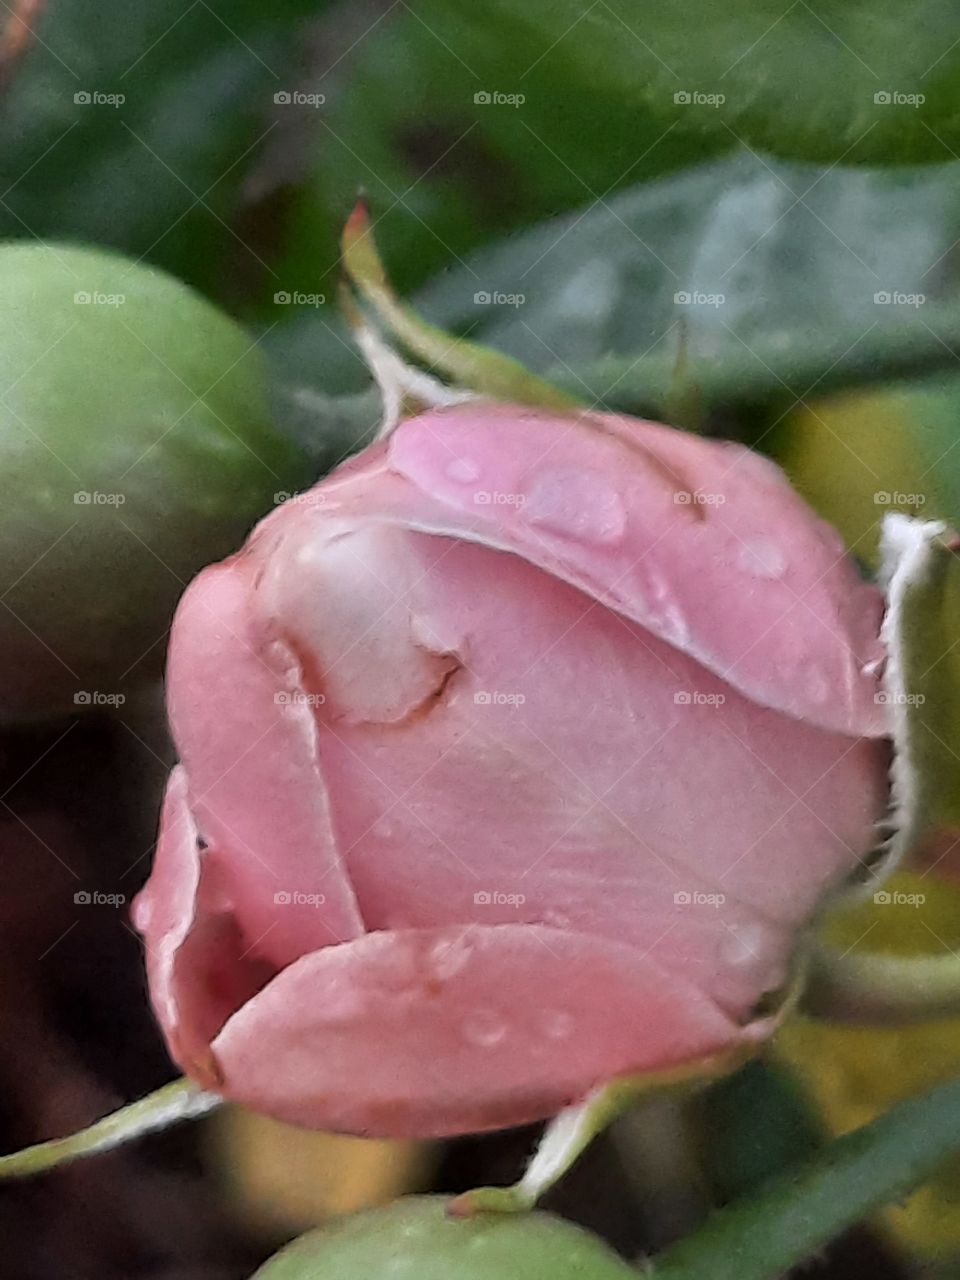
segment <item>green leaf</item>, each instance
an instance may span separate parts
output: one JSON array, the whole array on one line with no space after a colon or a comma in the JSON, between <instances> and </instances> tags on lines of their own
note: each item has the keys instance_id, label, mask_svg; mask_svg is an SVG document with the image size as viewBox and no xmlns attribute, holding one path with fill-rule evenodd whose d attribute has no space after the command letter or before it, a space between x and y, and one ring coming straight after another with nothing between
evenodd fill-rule
<instances>
[{"instance_id":1,"label":"green leaf","mask_svg":"<svg viewBox=\"0 0 960 1280\"><path fill-rule=\"evenodd\" d=\"M362 187L378 214L377 235L393 280L404 293L480 245L559 210L569 209L628 184L701 160L706 152L702 138L684 137L606 78L585 74L574 43L561 43L547 59L540 34L526 26L515 5L492 16L485 6L473 4L451 11L400 6L387 14L343 56L323 62L315 86L326 94L326 104L314 114L314 138L309 180L297 200L280 289L333 289L327 277L339 260L339 233ZM735 143L728 135L711 143L709 152L729 150ZM496 100L497 94L523 97L523 103Z\"/></svg>"},{"instance_id":2,"label":"green leaf","mask_svg":"<svg viewBox=\"0 0 960 1280\"><path fill-rule=\"evenodd\" d=\"M503 1280L504 1276L527 1280L636 1280L636 1272L620 1259L601 1241L582 1229L543 1212L514 1215L485 1215L470 1219L456 1219L446 1216L447 1201L440 1197L403 1198L390 1206L353 1215L306 1235L282 1251L257 1272L253 1280Z\"/></svg>"},{"instance_id":3,"label":"green leaf","mask_svg":"<svg viewBox=\"0 0 960 1280\"><path fill-rule=\"evenodd\" d=\"M784 5L781 0L690 0L681 7L640 0L607 0L588 6L581 0L528 0L519 6L508 0L495 0L485 8L492 25L515 13L537 34L543 61L575 57L581 78L605 83L638 107L705 139L735 138L775 156L847 163L949 160L960 146L960 48L954 41L956 12L951 0L914 0L907 12L898 0L822 0ZM472 7L471 0L432 0L421 9L426 22L447 11L464 16Z\"/></svg>"},{"instance_id":4,"label":"green leaf","mask_svg":"<svg viewBox=\"0 0 960 1280\"><path fill-rule=\"evenodd\" d=\"M0 125L0 236L87 239L143 256L214 292L226 275L264 273L259 249L227 224L236 216L240 191L260 141L271 126L274 92L290 89L297 19L317 12L316 0L278 0L266 7L255 0L207 0L190 6L179 0L127 0L121 18L112 0L62 0L37 7L36 32L10 73Z\"/></svg>"},{"instance_id":5,"label":"green leaf","mask_svg":"<svg viewBox=\"0 0 960 1280\"><path fill-rule=\"evenodd\" d=\"M946 265L960 229L960 164L899 171L855 171L770 163L741 154L611 196L605 203L541 223L448 269L412 299L418 311L443 329L498 348L582 400L669 419L681 333L686 333L687 373L711 411L757 405L767 410L764 427L798 400L834 389L952 365L960 345L960 293ZM358 385L349 353L323 317L302 314L270 335L308 375L328 376L346 390Z\"/></svg>"},{"instance_id":6,"label":"green leaf","mask_svg":"<svg viewBox=\"0 0 960 1280\"><path fill-rule=\"evenodd\" d=\"M755 1196L715 1215L698 1231L661 1255L655 1267L656 1280L773 1280L812 1255L842 1231L931 1177L945 1160L960 1148L960 1082L953 1081L927 1094L898 1105L876 1121L835 1141L807 1164L788 1171Z\"/></svg>"},{"instance_id":7,"label":"green leaf","mask_svg":"<svg viewBox=\"0 0 960 1280\"><path fill-rule=\"evenodd\" d=\"M808 166L769 164L741 155L623 193L580 216L554 219L472 259L467 270L451 270L425 290L416 305L439 324L504 349L537 371L555 375L567 388L611 404L662 406L669 393L681 330L686 329L690 374L713 404L761 398L787 400L851 380L882 376L894 360L954 362L943 342L960 337L960 294L942 266L960 226L959 165L904 172L821 170ZM478 278L487 292L523 296L523 304L481 308L473 302Z\"/></svg>"}]
</instances>

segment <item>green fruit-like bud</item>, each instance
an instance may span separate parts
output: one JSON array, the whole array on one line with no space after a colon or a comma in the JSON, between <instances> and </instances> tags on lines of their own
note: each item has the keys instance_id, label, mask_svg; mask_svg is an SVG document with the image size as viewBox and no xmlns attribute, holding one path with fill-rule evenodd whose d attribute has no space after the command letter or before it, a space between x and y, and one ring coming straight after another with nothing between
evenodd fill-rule
<instances>
[{"instance_id":1,"label":"green fruit-like bud","mask_svg":"<svg viewBox=\"0 0 960 1280\"><path fill-rule=\"evenodd\" d=\"M465 1220L446 1216L447 1199L439 1197L410 1197L383 1208L354 1215L307 1234L282 1251L255 1274L254 1280L502 1280L634 1280L638 1274L596 1237L578 1227L543 1212L481 1215Z\"/></svg>"},{"instance_id":2,"label":"green fruit-like bud","mask_svg":"<svg viewBox=\"0 0 960 1280\"><path fill-rule=\"evenodd\" d=\"M171 612L187 581L203 565L232 551L280 493L310 480L305 458L271 426L261 359L250 335L184 285L161 272L101 250L30 242L0 245L0 719L51 714L77 707L115 704L121 690L160 671Z\"/></svg>"}]
</instances>

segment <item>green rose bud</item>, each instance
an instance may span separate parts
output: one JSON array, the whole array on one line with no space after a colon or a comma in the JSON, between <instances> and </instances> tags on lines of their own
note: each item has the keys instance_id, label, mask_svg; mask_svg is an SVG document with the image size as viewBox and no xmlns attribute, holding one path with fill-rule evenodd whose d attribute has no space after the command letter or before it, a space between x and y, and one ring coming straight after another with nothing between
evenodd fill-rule
<instances>
[{"instance_id":1,"label":"green rose bud","mask_svg":"<svg viewBox=\"0 0 960 1280\"><path fill-rule=\"evenodd\" d=\"M166 626L183 585L206 563L229 553L281 493L311 479L303 456L270 425L261 359L250 335L180 282L155 269L100 250L29 242L0 245L0 718L44 715L83 706L116 705L125 688L161 670Z\"/></svg>"},{"instance_id":2,"label":"green rose bud","mask_svg":"<svg viewBox=\"0 0 960 1280\"><path fill-rule=\"evenodd\" d=\"M288 1246L256 1273L254 1280L389 1280L544 1280L636 1280L637 1273L596 1237L578 1227L543 1212L481 1215L465 1220L446 1216L447 1199L439 1197L413 1197L400 1200L387 1207L357 1214L310 1233Z\"/></svg>"}]
</instances>

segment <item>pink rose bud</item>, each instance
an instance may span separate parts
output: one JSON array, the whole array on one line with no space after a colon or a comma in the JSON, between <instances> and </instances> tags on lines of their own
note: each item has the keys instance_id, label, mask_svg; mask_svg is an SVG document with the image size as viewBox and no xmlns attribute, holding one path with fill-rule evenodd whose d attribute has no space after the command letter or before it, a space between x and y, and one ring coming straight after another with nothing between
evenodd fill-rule
<instances>
[{"instance_id":1,"label":"pink rose bud","mask_svg":"<svg viewBox=\"0 0 960 1280\"><path fill-rule=\"evenodd\" d=\"M137 903L136 921L146 940L152 998L175 1060L202 1085L291 1123L355 1133L428 1138L543 1119L615 1077L669 1071L759 1043L776 1025L768 997L788 984L799 932L832 889L851 877L873 845L887 798L886 708L878 697L880 593L861 582L837 535L815 517L772 463L741 447L614 415L563 415L477 403L424 413L264 520L238 555L201 573L183 598L174 625L168 671L169 710L181 762L170 777L154 873Z\"/></svg>"}]
</instances>

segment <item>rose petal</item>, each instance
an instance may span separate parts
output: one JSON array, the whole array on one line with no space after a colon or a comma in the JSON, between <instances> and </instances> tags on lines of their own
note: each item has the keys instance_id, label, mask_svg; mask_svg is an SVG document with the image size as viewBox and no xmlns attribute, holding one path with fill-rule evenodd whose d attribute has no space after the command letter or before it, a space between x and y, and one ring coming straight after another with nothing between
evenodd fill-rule
<instances>
[{"instance_id":1,"label":"rose petal","mask_svg":"<svg viewBox=\"0 0 960 1280\"><path fill-rule=\"evenodd\" d=\"M438 1137L485 1130L542 1119L614 1076L688 1063L759 1036L761 1028L737 1028L693 988L627 948L592 937L537 927L505 925L371 934L359 940L313 953L285 970L226 1024L213 1046L228 1097L293 1124L380 1137Z\"/></svg>"},{"instance_id":2,"label":"rose petal","mask_svg":"<svg viewBox=\"0 0 960 1280\"><path fill-rule=\"evenodd\" d=\"M274 632L258 623L252 612L252 561L238 557L202 572L183 597L176 617L167 675L168 705L174 735L189 784L189 806L212 863L223 859L229 903L255 953L278 967L317 947L360 935L364 926L340 858L320 761L313 710L304 691L298 658Z\"/></svg>"},{"instance_id":3,"label":"rose petal","mask_svg":"<svg viewBox=\"0 0 960 1280\"><path fill-rule=\"evenodd\" d=\"M688 653L756 701L825 728L852 735L884 736L888 729L878 693L880 593L861 582L835 531L815 518L775 465L740 446L708 441L650 423L604 415L556 417L514 407L483 404L426 413L401 425L389 443L389 466L443 506L439 527L418 498L404 513L413 527L429 527L511 550L577 586Z\"/></svg>"}]
</instances>

